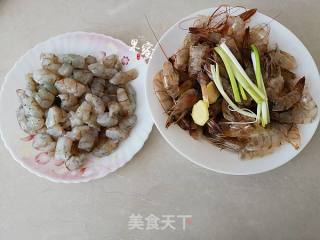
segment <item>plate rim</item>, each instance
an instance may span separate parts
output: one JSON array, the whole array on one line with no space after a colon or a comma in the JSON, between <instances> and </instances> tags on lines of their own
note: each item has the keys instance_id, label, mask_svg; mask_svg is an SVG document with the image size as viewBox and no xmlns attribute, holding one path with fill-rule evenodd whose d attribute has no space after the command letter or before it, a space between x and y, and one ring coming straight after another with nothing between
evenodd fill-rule
<instances>
[{"instance_id":1,"label":"plate rim","mask_svg":"<svg viewBox=\"0 0 320 240\"><path fill-rule=\"evenodd\" d=\"M131 157L128 161L121 163L118 167L111 170L95 176L82 179L74 180L66 180L53 178L46 175L40 172L38 172L26 165L23 160L18 157L11 148L7 142L4 135L2 131L3 125L0 120L0 137L5 147L9 152L11 157L25 169L36 176L50 181L56 183L83 183L102 178L109 174L114 172L121 168L134 158L134 157L143 147L145 143L149 137L154 123L152 118L149 117L150 123L145 129L146 134L144 139L141 139L139 146L137 146L137 150ZM6 74L0 88L0 101L1 101L3 93L5 86L9 80L8 77L14 70L17 66L19 64L22 62L23 58L40 45L46 42L52 41L54 39L76 34L83 35L91 35L99 37L111 39L113 41L117 42L125 47L130 48L128 45L121 40L105 34L101 33L81 31L76 31L72 32L67 32L53 36L43 41L37 43L32 47L22 54L14 63L10 69ZM146 62L142 59L143 64L144 64L146 69L145 74L147 73L147 66ZM142 83L144 85L144 79L141 79ZM149 111L149 109L146 110Z\"/></svg>"},{"instance_id":2,"label":"plate rim","mask_svg":"<svg viewBox=\"0 0 320 240\"><path fill-rule=\"evenodd\" d=\"M218 169L214 169L207 166L194 160L189 156L176 147L172 140L169 139L164 132L155 118L151 107L151 103L149 100L149 96L147 87L147 83L145 86L145 93L150 111L151 112L151 116L155 125L162 136L172 148L180 154L185 158L194 164L201 167L214 172L222 174L237 176L241 176L254 175L270 171L278 168L286 164L299 155L310 142L313 138L319 127L320 118L314 120L316 123L315 129L310 138L306 142L305 146L298 150L296 154L292 157L276 166L271 166L261 170L254 170L243 172L236 172L226 171ZM214 7L201 9L191 13L184 17L180 19L175 23L168 28L161 36L159 40L160 43L165 38L168 33L182 22L186 20L190 19L206 11L213 11L219 7ZM303 43L296 35L296 34L275 19L272 20L292 34L296 39L303 47L306 52L309 56L312 61L312 64L316 70L316 73L319 77L319 71L317 66L312 56L307 48ZM148 79L150 68L150 62L149 62L146 74L146 82ZM267 15L259 11L256 12L266 17L271 18ZM155 49L160 47L158 42L157 42ZM318 114L320 114L318 110Z\"/></svg>"}]
</instances>

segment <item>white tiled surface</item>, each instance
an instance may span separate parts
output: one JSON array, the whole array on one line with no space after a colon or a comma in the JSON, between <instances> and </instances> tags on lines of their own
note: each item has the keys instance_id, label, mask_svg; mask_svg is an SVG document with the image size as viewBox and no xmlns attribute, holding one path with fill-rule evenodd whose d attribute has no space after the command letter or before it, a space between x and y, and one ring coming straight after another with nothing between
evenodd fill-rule
<instances>
[{"instance_id":1,"label":"white tiled surface","mask_svg":"<svg viewBox=\"0 0 320 240\"><path fill-rule=\"evenodd\" d=\"M61 239L76 240L101 240L194 239L235 239L239 240L272 239L320 239L320 193L319 130L315 135L312 141L300 155L285 166L267 173L246 177L222 175L197 167L176 153L162 138L157 130L153 129L149 139L143 148L128 165L108 177L87 184L69 185L58 185L32 175L18 165L1 143L0 148L0 239L51 240ZM0 82L18 57L37 43L60 33L79 30L104 33L121 39L128 43L133 38L142 35L154 42L143 16L147 14L156 32L160 35L170 26L182 17L194 11L223 3L210 0L203 1L161 0L163 1L133 0L124 1L90 0L75 1L65 0L0 0L0 42L1 46L0 75ZM248 7L258 7L261 12L271 16L276 16L279 21L293 31L304 43L320 66L320 13L320 2L316 0L288 0L248 1L226 1L229 3L246 5ZM194 217L184 232L177 224L177 230L128 230L128 219L130 215L139 213L145 217L151 214L158 216L165 214L190 214Z\"/></svg>"}]
</instances>

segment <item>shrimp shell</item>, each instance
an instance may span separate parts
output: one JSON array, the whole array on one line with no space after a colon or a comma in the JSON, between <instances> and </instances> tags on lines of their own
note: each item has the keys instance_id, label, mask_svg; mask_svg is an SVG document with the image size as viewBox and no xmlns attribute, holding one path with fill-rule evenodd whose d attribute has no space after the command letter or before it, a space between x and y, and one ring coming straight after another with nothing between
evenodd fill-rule
<instances>
[{"instance_id":1,"label":"shrimp shell","mask_svg":"<svg viewBox=\"0 0 320 240\"><path fill-rule=\"evenodd\" d=\"M163 71L161 70L154 76L153 81L153 88L158 99L161 105L165 112L169 112L167 111L172 108L173 104L174 104L172 99L167 92L163 85Z\"/></svg>"},{"instance_id":2,"label":"shrimp shell","mask_svg":"<svg viewBox=\"0 0 320 240\"><path fill-rule=\"evenodd\" d=\"M185 47L180 49L175 53L174 58L174 67L179 71L186 71L188 67L189 57L189 47Z\"/></svg>"},{"instance_id":3,"label":"shrimp shell","mask_svg":"<svg viewBox=\"0 0 320 240\"><path fill-rule=\"evenodd\" d=\"M272 109L272 111L285 111L289 109L290 108L301 99L305 83L305 77L302 77L297 83L292 91L281 97L275 100L274 101L274 105Z\"/></svg>"},{"instance_id":4,"label":"shrimp shell","mask_svg":"<svg viewBox=\"0 0 320 240\"><path fill-rule=\"evenodd\" d=\"M202 65L204 64L204 60L206 56L209 52L209 47L206 45L200 44L196 46L190 46L190 54L188 72L190 77L198 76L197 75L198 73L202 71Z\"/></svg>"},{"instance_id":5,"label":"shrimp shell","mask_svg":"<svg viewBox=\"0 0 320 240\"><path fill-rule=\"evenodd\" d=\"M169 96L170 96L174 99L178 96L179 90L179 75L175 70L172 65L171 62L167 61L163 63L163 68L162 72L163 76L162 81L163 79L163 85L167 92Z\"/></svg>"}]
</instances>

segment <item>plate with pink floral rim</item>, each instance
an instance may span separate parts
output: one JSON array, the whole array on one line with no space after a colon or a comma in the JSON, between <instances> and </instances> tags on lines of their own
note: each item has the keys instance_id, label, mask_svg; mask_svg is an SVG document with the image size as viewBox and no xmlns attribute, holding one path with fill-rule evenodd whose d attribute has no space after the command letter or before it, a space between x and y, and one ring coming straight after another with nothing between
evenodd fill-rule
<instances>
[{"instance_id":1,"label":"plate with pink floral rim","mask_svg":"<svg viewBox=\"0 0 320 240\"><path fill-rule=\"evenodd\" d=\"M117 39L102 34L82 32L72 32L56 36L36 45L35 47L27 51L15 64L6 76L1 88L0 99L0 129L2 140L13 158L25 168L37 176L42 177L54 182L67 183L76 183L85 182L103 177L121 167L133 158L136 153L142 148L144 143L147 139L152 128L153 122L148 110L146 98L144 92L144 83L147 64L142 58L138 58L136 53L130 50L129 46ZM89 55L98 55L104 52L108 54L116 54L120 57L124 70L135 68L138 70L139 74L138 78L132 81L132 85L136 91L137 95L136 99L137 103L136 113L137 117L137 124L132 130L129 137L121 143L117 149L109 156L102 158L97 158L90 156L88 161L81 169L69 172L63 164L57 164L53 157L49 154L37 151L32 146L32 136L27 136L19 127L16 117L16 111L19 105L16 95L16 89L25 88L25 74L40 68L40 62L39 58L41 53L53 53L57 54L70 53L79 54L84 56Z\"/></svg>"},{"instance_id":2,"label":"plate with pink floral rim","mask_svg":"<svg viewBox=\"0 0 320 240\"><path fill-rule=\"evenodd\" d=\"M194 163L205 168L221 173L236 175L244 175L255 174L271 170L288 162L301 152L311 139L317 128L320 119L319 112L312 123L299 125L301 137L301 144L298 150L294 149L290 144L283 144L271 154L248 161L241 160L238 154L233 153L226 150L222 150L205 141L195 140L185 131L176 125L165 128L167 116L164 112L153 90L152 81L155 74L161 69L162 65L166 58L158 45L157 45L149 62L148 67L146 81L146 93L151 113L156 126L162 135L172 147L189 160ZM261 13L258 12L250 19L249 26L253 26L259 24L269 24L270 28L269 44L278 44L279 48L290 53L296 58L298 66L294 72L299 76L305 76L306 80L306 84L315 102L320 106L320 82L318 69L311 55L301 41L289 30L284 26L275 20ZM187 29L193 24L193 20L198 16L202 15L209 16L214 12L216 8L209 8L194 13L181 20L175 24L164 33L160 40L161 45L168 57L173 55L182 45L184 38L189 31L181 28Z\"/></svg>"}]
</instances>

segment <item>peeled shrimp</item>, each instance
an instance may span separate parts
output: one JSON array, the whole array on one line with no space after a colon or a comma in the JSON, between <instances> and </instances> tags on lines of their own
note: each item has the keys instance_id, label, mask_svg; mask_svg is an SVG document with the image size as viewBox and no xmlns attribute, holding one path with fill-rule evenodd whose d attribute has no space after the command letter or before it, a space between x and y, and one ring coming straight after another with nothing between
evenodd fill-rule
<instances>
[{"instance_id":1,"label":"peeled shrimp","mask_svg":"<svg viewBox=\"0 0 320 240\"><path fill-rule=\"evenodd\" d=\"M54 96L58 95L58 91L53 84L52 84L44 83L46 84L42 84L41 87L42 88L46 89L48 91L54 95Z\"/></svg>"},{"instance_id":2,"label":"peeled shrimp","mask_svg":"<svg viewBox=\"0 0 320 240\"><path fill-rule=\"evenodd\" d=\"M85 85L91 83L92 79L93 79L93 75L89 70L83 69L75 69L73 72L73 79L74 79L80 82Z\"/></svg>"},{"instance_id":3,"label":"peeled shrimp","mask_svg":"<svg viewBox=\"0 0 320 240\"><path fill-rule=\"evenodd\" d=\"M122 67L122 65L120 61L118 56L114 54L107 56L103 58L103 64L108 68L114 68L118 71L120 71Z\"/></svg>"},{"instance_id":4,"label":"peeled shrimp","mask_svg":"<svg viewBox=\"0 0 320 240\"><path fill-rule=\"evenodd\" d=\"M197 102L198 98L197 94L195 89L189 89L180 96L173 107L169 110L170 114L168 118L166 123L166 127L168 127L174 122L174 118L177 122L178 121L185 115L187 111L191 109L193 105Z\"/></svg>"},{"instance_id":5,"label":"peeled shrimp","mask_svg":"<svg viewBox=\"0 0 320 240\"><path fill-rule=\"evenodd\" d=\"M42 118L44 115L44 113L40 106L38 104L33 97L28 96L24 90L18 89L16 92L24 111L24 113L26 116L27 117Z\"/></svg>"},{"instance_id":6,"label":"peeled shrimp","mask_svg":"<svg viewBox=\"0 0 320 240\"><path fill-rule=\"evenodd\" d=\"M34 81L32 77L32 73L28 73L30 74L27 74L25 78L26 78L27 83L26 84L26 91L27 95L32 96L34 95L37 90L38 86L38 84Z\"/></svg>"},{"instance_id":7,"label":"peeled shrimp","mask_svg":"<svg viewBox=\"0 0 320 240\"><path fill-rule=\"evenodd\" d=\"M170 96L174 99L178 96L179 90L179 75L175 70L172 65L171 62L167 61L163 63L163 70L162 72L163 76L162 81L163 79L163 85L167 92L169 96Z\"/></svg>"},{"instance_id":8,"label":"peeled shrimp","mask_svg":"<svg viewBox=\"0 0 320 240\"><path fill-rule=\"evenodd\" d=\"M130 116L129 116L121 120L119 124L120 129L129 130L133 128L136 124L137 120L137 116L136 115L132 115Z\"/></svg>"},{"instance_id":9,"label":"peeled shrimp","mask_svg":"<svg viewBox=\"0 0 320 240\"><path fill-rule=\"evenodd\" d=\"M153 88L158 99L161 105L165 112L169 112L168 111L173 105L173 101L171 97L168 94L166 90L163 85L163 73L161 69L154 77L153 80Z\"/></svg>"},{"instance_id":10,"label":"peeled shrimp","mask_svg":"<svg viewBox=\"0 0 320 240\"><path fill-rule=\"evenodd\" d=\"M61 108L65 110L70 110L74 108L78 103L78 98L71 94L65 93L61 93L63 94L59 94L58 97L60 98L61 102Z\"/></svg>"},{"instance_id":11,"label":"peeled shrimp","mask_svg":"<svg viewBox=\"0 0 320 240\"><path fill-rule=\"evenodd\" d=\"M101 78L107 79L111 79L117 72L117 70L113 68L106 68L103 64L99 63L96 63L89 65L88 68L92 73L95 76Z\"/></svg>"},{"instance_id":12,"label":"peeled shrimp","mask_svg":"<svg viewBox=\"0 0 320 240\"><path fill-rule=\"evenodd\" d=\"M50 92L44 88L40 88L37 93L35 93L34 97L35 101L39 104L40 107L44 109L47 109L52 106L53 103L55 99L55 96Z\"/></svg>"},{"instance_id":13,"label":"peeled shrimp","mask_svg":"<svg viewBox=\"0 0 320 240\"><path fill-rule=\"evenodd\" d=\"M111 84L118 85L127 84L128 82L133 80L137 78L138 74L137 70L136 69L132 69L126 72L119 72L114 75L109 81Z\"/></svg>"},{"instance_id":14,"label":"peeled shrimp","mask_svg":"<svg viewBox=\"0 0 320 240\"><path fill-rule=\"evenodd\" d=\"M75 54L65 54L58 56L60 62L62 63L66 63L70 64L75 68L84 68L85 66L85 58L79 55Z\"/></svg>"},{"instance_id":15,"label":"peeled shrimp","mask_svg":"<svg viewBox=\"0 0 320 240\"><path fill-rule=\"evenodd\" d=\"M83 121L87 121L91 118L90 117L92 110L92 106L87 102L85 101L84 100L78 108L76 112L77 117Z\"/></svg>"},{"instance_id":16,"label":"peeled shrimp","mask_svg":"<svg viewBox=\"0 0 320 240\"><path fill-rule=\"evenodd\" d=\"M104 79L100 78L93 78L93 80L90 87L91 87L91 90L92 94L93 94L99 97L103 97L104 95L104 89L106 85L106 81Z\"/></svg>"},{"instance_id":17,"label":"peeled shrimp","mask_svg":"<svg viewBox=\"0 0 320 240\"><path fill-rule=\"evenodd\" d=\"M40 61L41 65L45 67L46 66L50 65L51 64L58 63L58 59L56 55L52 53L41 53L40 56Z\"/></svg>"},{"instance_id":18,"label":"peeled shrimp","mask_svg":"<svg viewBox=\"0 0 320 240\"><path fill-rule=\"evenodd\" d=\"M56 125L56 124L63 123L66 119L66 113L60 108L56 106L52 106L54 107L49 108L48 113L47 111L46 121L45 123L47 128L50 128Z\"/></svg>"},{"instance_id":19,"label":"peeled shrimp","mask_svg":"<svg viewBox=\"0 0 320 240\"><path fill-rule=\"evenodd\" d=\"M97 123L102 126L105 127L109 127L107 128L115 126L119 123L117 122L119 122L117 117L115 116L111 116L109 112L105 112L105 113L98 115L97 119Z\"/></svg>"},{"instance_id":20,"label":"peeled shrimp","mask_svg":"<svg viewBox=\"0 0 320 240\"><path fill-rule=\"evenodd\" d=\"M121 107L119 103L114 101L112 101L108 103L108 111L110 116L113 117L117 117L121 111Z\"/></svg>"},{"instance_id":21,"label":"peeled shrimp","mask_svg":"<svg viewBox=\"0 0 320 240\"><path fill-rule=\"evenodd\" d=\"M45 69L40 69L35 71L34 71L32 76L33 80L39 84L45 84L45 83L49 84L53 84L58 80L58 76L50 71Z\"/></svg>"},{"instance_id":22,"label":"peeled shrimp","mask_svg":"<svg viewBox=\"0 0 320 240\"><path fill-rule=\"evenodd\" d=\"M115 140L107 139L102 139L99 143L94 149L92 153L93 153L94 156L99 157L103 157L111 154L115 148L117 148L119 141Z\"/></svg>"},{"instance_id":23,"label":"peeled shrimp","mask_svg":"<svg viewBox=\"0 0 320 240\"><path fill-rule=\"evenodd\" d=\"M44 124L45 126L44 120L42 117L40 118L30 116L26 116L24 110L22 106L20 106L17 112L17 120L21 129L27 133L32 134L36 133L38 131L43 128Z\"/></svg>"},{"instance_id":24,"label":"peeled shrimp","mask_svg":"<svg viewBox=\"0 0 320 240\"><path fill-rule=\"evenodd\" d=\"M59 69L58 70L59 75L66 77L70 77L72 75L73 69L72 65L68 63L63 63Z\"/></svg>"},{"instance_id":25,"label":"peeled shrimp","mask_svg":"<svg viewBox=\"0 0 320 240\"><path fill-rule=\"evenodd\" d=\"M81 154L77 156L72 156L65 161L65 165L68 170L71 171L78 169L82 166L83 166L84 163L86 159L86 155L85 154Z\"/></svg>"},{"instance_id":26,"label":"peeled shrimp","mask_svg":"<svg viewBox=\"0 0 320 240\"><path fill-rule=\"evenodd\" d=\"M290 108L301 99L305 83L305 79L306 78L302 77L295 86L294 89L285 95L275 100L274 101L274 105L272 109L272 111L285 111L289 109Z\"/></svg>"},{"instance_id":27,"label":"peeled shrimp","mask_svg":"<svg viewBox=\"0 0 320 240\"><path fill-rule=\"evenodd\" d=\"M46 152L50 152L54 151L56 146L56 142L52 139L50 135L45 133L38 133L40 134L36 134L33 139L33 143L32 144L34 148L40 151Z\"/></svg>"},{"instance_id":28,"label":"peeled shrimp","mask_svg":"<svg viewBox=\"0 0 320 240\"><path fill-rule=\"evenodd\" d=\"M73 142L70 138L63 136L65 137L59 137L56 144L55 155L55 159L58 160L62 160L66 161L67 159L71 157L71 151Z\"/></svg>"},{"instance_id":29,"label":"peeled shrimp","mask_svg":"<svg viewBox=\"0 0 320 240\"><path fill-rule=\"evenodd\" d=\"M118 140L120 141L128 137L128 133L129 134L127 130L119 128L120 127L112 127L107 129L106 130L105 135L110 139L114 140Z\"/></svg>"},{"instance_id":30,"label":"peeled shrimp","mask_svg":"<svg viewBox=\"0 0 320 240\"><path fill-rule=\"evenodd\" d=\"M46 132L51 136L55 138L56 138L60 137L64 135L64 128L59 124L57 124L53 126L52 127L47 129Z\"/></svg>"},{"instance_id":31,"label":"peeled shrimp","mask_svg":"<svg viewBox=\"0 0 320 240\"><path fill-rule=\"evenodd\" d=\"M97 62L97 60L94 56L88 55L89 56L85 57L85 63L86 65L90 65Z\"/></svg>"},{"instance_id":32,"label":"peeled shrimp","mask_svg":"<svg viewBox=\"0 0 320 240\"><path fill-rule=\"evenodd\" d=\"M128 115L128 116L132 115L134 111L134 107L135 107L130 101L129 97L125 89L123 88L118 88L117 91L117 99L121 107L122 114L124 115Z\"/></svg>"},{"instance_id":33,"label":"peeled shrimp","mask_svg":"<svg viewBox=\"0 0 320 240\"><path fill-rule=\"evenodd\" d=\"M85 100L93 107L93 111L97 114L99 114L104 113L105 109L105 105L103 101L98 97L90 93L87 93L85 96Z\"/></svg>"},{"instance_id":34,"label":"peeled shrimp","mask_svg":"<svg viewBox=\"0 0 320 240\"><path fill-rule=\"evenodd\" d=\"M92 149L94 145L98 135L98 133L97 129L92 128L88 128L90 129L86 131L85 134L83 134L79 141L78 146L78 148L84 150L88 152Z\"/></svg>"},{"instance_id":35,"label":"peeled shrimp","mask_svg":"<svg viewBox=\"0 0 320 240\"><path fill-rule=\"evenodd\" d=\"M72 94L77 97L79 97L83 95L87 90L87 87L79 82L71 78L65 78L56 82L55 81L55 86L59 92L60 93L67 93Z\"/></svg>"}]
</instances>

